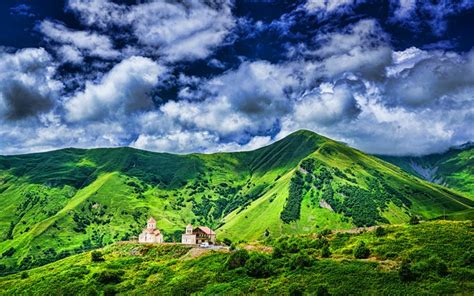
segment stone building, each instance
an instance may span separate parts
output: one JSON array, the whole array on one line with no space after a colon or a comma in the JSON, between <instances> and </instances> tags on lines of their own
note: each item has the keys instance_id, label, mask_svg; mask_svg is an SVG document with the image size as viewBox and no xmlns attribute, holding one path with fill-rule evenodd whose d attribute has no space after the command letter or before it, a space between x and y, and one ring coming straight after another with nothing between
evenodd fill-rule
<instances>
[{"instance_id":1,"label":"stone building","mask_svg":"<svg viewBox=\"0 0 474 296\"><path fill-rule=\"evenodd\" d=\"M200 226L193 228L192 224L187 224L185 232L182 236L182 243L185 244L198 244L205 243L214 244L216 240L216 235L214 231L207 227Z\"/></svg>"},{"instance_id":2,"label":"stone building","mask_svg":"<svg viewBox=\"0 0 474 296\"><path fill-rule=\"evenodd\" d=\"M139 243L163 243L163 236L160 231L160 230L156 228L156 222L155 220L152 216L147 222L147 227L143 229L142 233L139 236Z\"/></svg>"}]
</instances>

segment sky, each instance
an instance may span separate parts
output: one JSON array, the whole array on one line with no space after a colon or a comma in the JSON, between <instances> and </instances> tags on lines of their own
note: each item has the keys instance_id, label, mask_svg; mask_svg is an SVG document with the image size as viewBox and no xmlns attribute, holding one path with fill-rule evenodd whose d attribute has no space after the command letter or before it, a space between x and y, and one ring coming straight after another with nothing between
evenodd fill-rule
<instances>
[{"instance_id":1,"label":"sky","mask_svg":"<svg viewBox=\"0 0 474 296\"><path fill-rule=\"evenodd\" d=\"M45 151L69 147L87 148L127 146L153 151L179 153L251 150L267 145L299 129L307 129L370 153L392 155L422 155L439 152L474 140L474 0L444 1L391 0L387 1L353 0L311 0L289 1L254 0L184 0L180 1L150 0L1 0L0 8L0 154L15 154Z\"/></svg>"}]
</instances>

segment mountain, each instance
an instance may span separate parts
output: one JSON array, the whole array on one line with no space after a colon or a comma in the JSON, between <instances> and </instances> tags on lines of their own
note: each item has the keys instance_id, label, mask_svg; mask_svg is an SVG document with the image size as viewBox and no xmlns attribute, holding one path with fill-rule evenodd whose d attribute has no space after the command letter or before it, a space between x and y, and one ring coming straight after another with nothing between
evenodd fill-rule
<instances>
[{"instance_id":1,"label":"mountain","mask_svg":"<svg viewBox=\"0 0 474 296\"><path fill-rule=\"evenodd\" d=\"M442 185L458 191L474 200L474 143L467 143L458 147L454 147L443 153L433 154L416 157L405 157L379 156L379 157L400 167L406 171L428 181Z\"/></svg>"},{"instance_id":2,"label":"mountain","mask_svg":"<svg viewBox=\"0 0 474 296\"><path fill-rule=\"evenodd\" d=\"M217 230L218 239L228 238L234 241L248 241L289 234L313 233L323 229L343 229L387 223L400 223L408 221L412 215L418 215L425 219L433 219L441 216L455 219L472 218L474 202L461 194L438 185L427 182L409 174L394 165L317 134L305 130L296 132L273 144L253 151L230 153L176 155L165 153L156 153L129 148L95 149L65 149L51 152L0 157L0 242L1 266L7 272L39 265L90 249L100 247L117 241L130 239L139 234L149 216L154 216L167 241L179 239L184 227L188 223L210 226Z\"/></svg>"}]
</instances>

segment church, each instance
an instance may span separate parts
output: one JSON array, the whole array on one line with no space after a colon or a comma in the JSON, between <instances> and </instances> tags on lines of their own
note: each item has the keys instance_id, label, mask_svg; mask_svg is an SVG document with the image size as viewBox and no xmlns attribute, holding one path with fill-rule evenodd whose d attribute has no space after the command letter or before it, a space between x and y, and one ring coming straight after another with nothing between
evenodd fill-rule
<instances>
[{"instance_id":1,"label":"church","mask_svg":"<svg viewBox=\"0 0 474 296\"><path fill-rule=\"evenodd\" d=\"M190 224L189 223L186 227L185 233L182 236L182 244L199 244L204 243L215 244L216 239L216 235L214 231L207 227L199 226L195 228Z\"/></svg>"},{"instance_id":2,"label":"church","mask_svg":"<svg viewBox=\"0 0 474 296\"><path fill-rule=\"evenodd\" d=\"M156 228L156 221L152 216L147 222L147 227L143 229L142 233L139 236L139 243L163 243L163 236L160 231L160 230Z\"/></svg>"}]
</instances>

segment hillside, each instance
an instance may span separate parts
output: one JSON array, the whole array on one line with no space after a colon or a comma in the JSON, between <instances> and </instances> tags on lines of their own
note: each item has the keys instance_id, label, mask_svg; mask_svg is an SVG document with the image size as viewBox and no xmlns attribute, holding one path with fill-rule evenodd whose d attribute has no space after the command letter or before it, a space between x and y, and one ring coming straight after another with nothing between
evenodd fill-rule
<instances>
[{"instance_id":1,"label":"hillside","mask_svg":"<svg viewBox=\"0 0 474 296\"><path fill-rule=\"evenodd\" d=\"M0 295L26 294L31 295L99 295L103 294L136 295L153 295L159 291L159 295L369 295L407 295L472 295L474 291L474 250L467 251L474 238L472 227L467 222L428 222L412 226L391 226L359 234L348 234L342 233L284 237L280 239L265 242L274 249L264 246L254 246L252 252L238 251L206 251L179 245L158 245L114 244L96 252L93 260L90 252L72 256L45 266L0 278Z\"/></svg>"},{"instance_id":2,"label":"hillside","mask_svg":"<svg viewBox=\"0 0 474 296\"><path fill-rule=\"evenodd\" d=\"M443 185L463 193L474 200L474 143L468 143L459 147L452 148L443 153L429 155L417 157L404 157L382 156L379 157L398 166L408 172L428 181Z\"/></svg>"},{"instance_id":3,"label":"hillside","mask_svg":"<svg viewBox=\"0 0 474 296\"><path fill-rule=\"evenodd\" d=\"M189 223L205 225L217 229L218 237L249 241L288 234L313 233L323 229L342 229L388 223L399 223L408 221L412 215L418 215L427 220L443 216L459 219L472 218L474 202L455 192L412 176L397 167L344 145L308 131L298 131L273 144L254 151L233 153L176 155L164 153L155 153L128 148L102 149L67 149L43 153L0 157L0 255L4 272L10 272L44 264L80 252L137 236L149 216L154 216L167 241L179 239L185 225Z\"/></svg>"}]
</instances>

